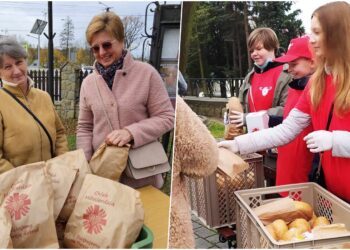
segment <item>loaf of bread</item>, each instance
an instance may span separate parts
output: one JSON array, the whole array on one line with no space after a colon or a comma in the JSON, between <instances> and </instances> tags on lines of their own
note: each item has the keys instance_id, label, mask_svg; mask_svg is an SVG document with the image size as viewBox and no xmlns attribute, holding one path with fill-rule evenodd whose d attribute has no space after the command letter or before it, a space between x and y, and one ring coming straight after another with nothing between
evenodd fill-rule
<instances>
[{"instance_id":1,"label":"loaf of bread","mask_svg":"<svg viewBox=\"0 0 350 250\"><path fill-rule=\"evenodd\" d=\"M243 112L243 108L238 98L236 97L231 97L226 105L227 121L225 124L224 139L229 140L231 140L240 135L244 133L243 128L244 127L236 127L236 125L229 122L230 119L229 118L231 111L236 111Z\"/></svg>"},{"instance_id":2,"label":"loaf of bread","mask_svg":"<svg viewBox=\"0 0 350 250\"><path fill-rule=\"evenodd\" d=\"M298 218L302 218L308 221L312 218L313 213L313 209L308 203L300 201L294 201L287 197L285 198L279 199L269 203L263 205L254 209L254 211L265 226L271 223L275 220L280 219L284 220L287 224Z\"/></svg>"}]
</instances>

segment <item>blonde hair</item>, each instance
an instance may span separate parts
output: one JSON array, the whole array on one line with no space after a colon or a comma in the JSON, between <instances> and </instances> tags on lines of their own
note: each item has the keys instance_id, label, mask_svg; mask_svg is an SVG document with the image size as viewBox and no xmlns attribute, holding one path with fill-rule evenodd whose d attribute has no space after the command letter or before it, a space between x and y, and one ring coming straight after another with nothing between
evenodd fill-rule
<instances>
[{"instance_id":1,"label":"blonde hair","mask_svg":"<svg viewBox=\"0 0 350 250\"><path fill-rule=\"evenodd\" d=\"M325 90L326 66L331 68L334 81L336 84L336 92L334 102L334 110L337 115L343 115L350 110L350 42L350 6L348 3L339 1L325 4L314 11L312 16L317 18L321 27L321 42L324 49L322 57L317 57L317 68L312 77L312 83L310 91L312 107L316 110L319 106Z\"/></svg>"},{"instance_id":2,"label":"blonde hair","mask_svg":"<svg viewBox=\"0 0 350 250\"><path fill-rule=\"evenodd\" d=\"M249 36L248 39L248 46L249 50L253 50L257 43L261 42L264 48L269 51L274 50L275 54L279 46L279 42L276 34L272 29L265 27L261 27L263 28L258 28L252 31Z\"/></svg>"},{"instance_id":3,"label":"blonde hair","mask_svg":"<svg viewBox=\"0 0 350 250\"><path fill-rule=\"evenodd\" d=\"M86 38L89 44L91 45L92 40L93 36L99 32L104 31L108 32L111 36L115 37L119 42L123 42L124 40L124 27L120 17L113 12L109 11L95 16L93 18L90 22L86 30Z\"/></svg>"}]
</instances>

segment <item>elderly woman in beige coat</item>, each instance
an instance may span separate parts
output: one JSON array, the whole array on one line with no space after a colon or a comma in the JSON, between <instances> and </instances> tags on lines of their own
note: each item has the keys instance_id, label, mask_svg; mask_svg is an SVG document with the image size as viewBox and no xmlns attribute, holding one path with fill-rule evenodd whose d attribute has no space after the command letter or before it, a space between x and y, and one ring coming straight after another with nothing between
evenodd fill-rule
<instances>
[{"instance_id":1,"label":"elderly woman in beige coat","mask_svg":"<svg viewBox=\"0 0 350 250\"><path fill-rule=\"evenodd\" d=\"M68 146L64 128L50 97L47 92L42 91L33 87L33 81L28 77L27 72L26 52L18 42L11 38L5 37L0 40L0 77L3 87L0 92L0 174L15 167L35 162L44 161L68 151ZM28 108L41 122L47 130L52 142L52 147L49 138L42 127L34 119L13 97L14 96Z\"/></svg>"}]
</instances>

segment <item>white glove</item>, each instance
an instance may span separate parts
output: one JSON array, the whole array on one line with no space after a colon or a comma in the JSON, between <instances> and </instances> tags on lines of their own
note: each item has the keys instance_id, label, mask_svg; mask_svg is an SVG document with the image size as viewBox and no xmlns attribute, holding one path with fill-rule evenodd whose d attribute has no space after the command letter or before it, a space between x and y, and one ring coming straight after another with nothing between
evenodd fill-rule
<instances>
[{"instance_id":1,"label":"white glove","mask_svg":"<svg viewBox=\"0 0 350 250\"><path fill-rule=\"evenodd\" d=\"M308 135L304 137L304 141L306 141L307 146L310 150L310 152L315 153L317 153L332 149L333 140L333 136L332 132L324 130L319 130L309 133Z\"/></svg>"},{"instance_id":2,"label":"white glove","mask_svg":"<svg viewBox=\"0 0 350 250\"><path fill-rule=\"evenodd\" d=\"M238 145L237 144L235 140L225 140L227 141L222 141L218 143L218 147L222 147L227 149L233 152L234 153L238 153L239 151Z\"/></svg>"},{"instance_id":3,"label":"white glove","mask_svg":"<svg viewBox=\"0 0 350 250\"><path fill-rule=\"evenodd\" d=\"M238 128L239 127L243 126L245 122L244 121L244 113L237 111L231 111L231 113L229 117L230 118L230 122L231 124L235 124Z\"/></svg>"}]
</instances>

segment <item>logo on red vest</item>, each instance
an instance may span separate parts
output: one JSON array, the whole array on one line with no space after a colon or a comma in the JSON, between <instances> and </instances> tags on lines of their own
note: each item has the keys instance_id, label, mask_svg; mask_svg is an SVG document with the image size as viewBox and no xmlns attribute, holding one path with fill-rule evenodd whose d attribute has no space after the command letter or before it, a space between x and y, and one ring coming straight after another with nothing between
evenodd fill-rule
<instances>
[{"instance_id":1,"label":"logo on red vest","mask_svg":"<svg viewBox=\"0 0 350 250\"><path fill-rule=\"evenodd\" d=\"M271 86L269 87L259 87L260 92L261 90L262 96L266 96L268 93L272 88Z\"/></svg>"},{"instance_id":2,"label":"logo on red vest","mask_svg":"<svg viewBox=\"0 0 350 250\"><path fill-rule=\"evenodd\" d=\"M24 194L14 193L14 194L8 197L6 201L6 205L5 207L9 213L12 219L16 220L20 220L23 217L27 215L30 209L29 205L31 204L31 200L30 200L28 195Z\"/></svg>"},{"instance_id":3,"label":"logo on red vest","mask_svg":"<svg viewBox=\"0 0 350 250\"><path fill-rule=\"evenodd\" d=\"M83 223L85 230L90 234L94 234L92 233L98 234L102 231L107 222L106 217L107 216L105 210L101 208L97 205L92 205L88 207L86 211L83 215Z\"/></svg>"}]
</instances>

